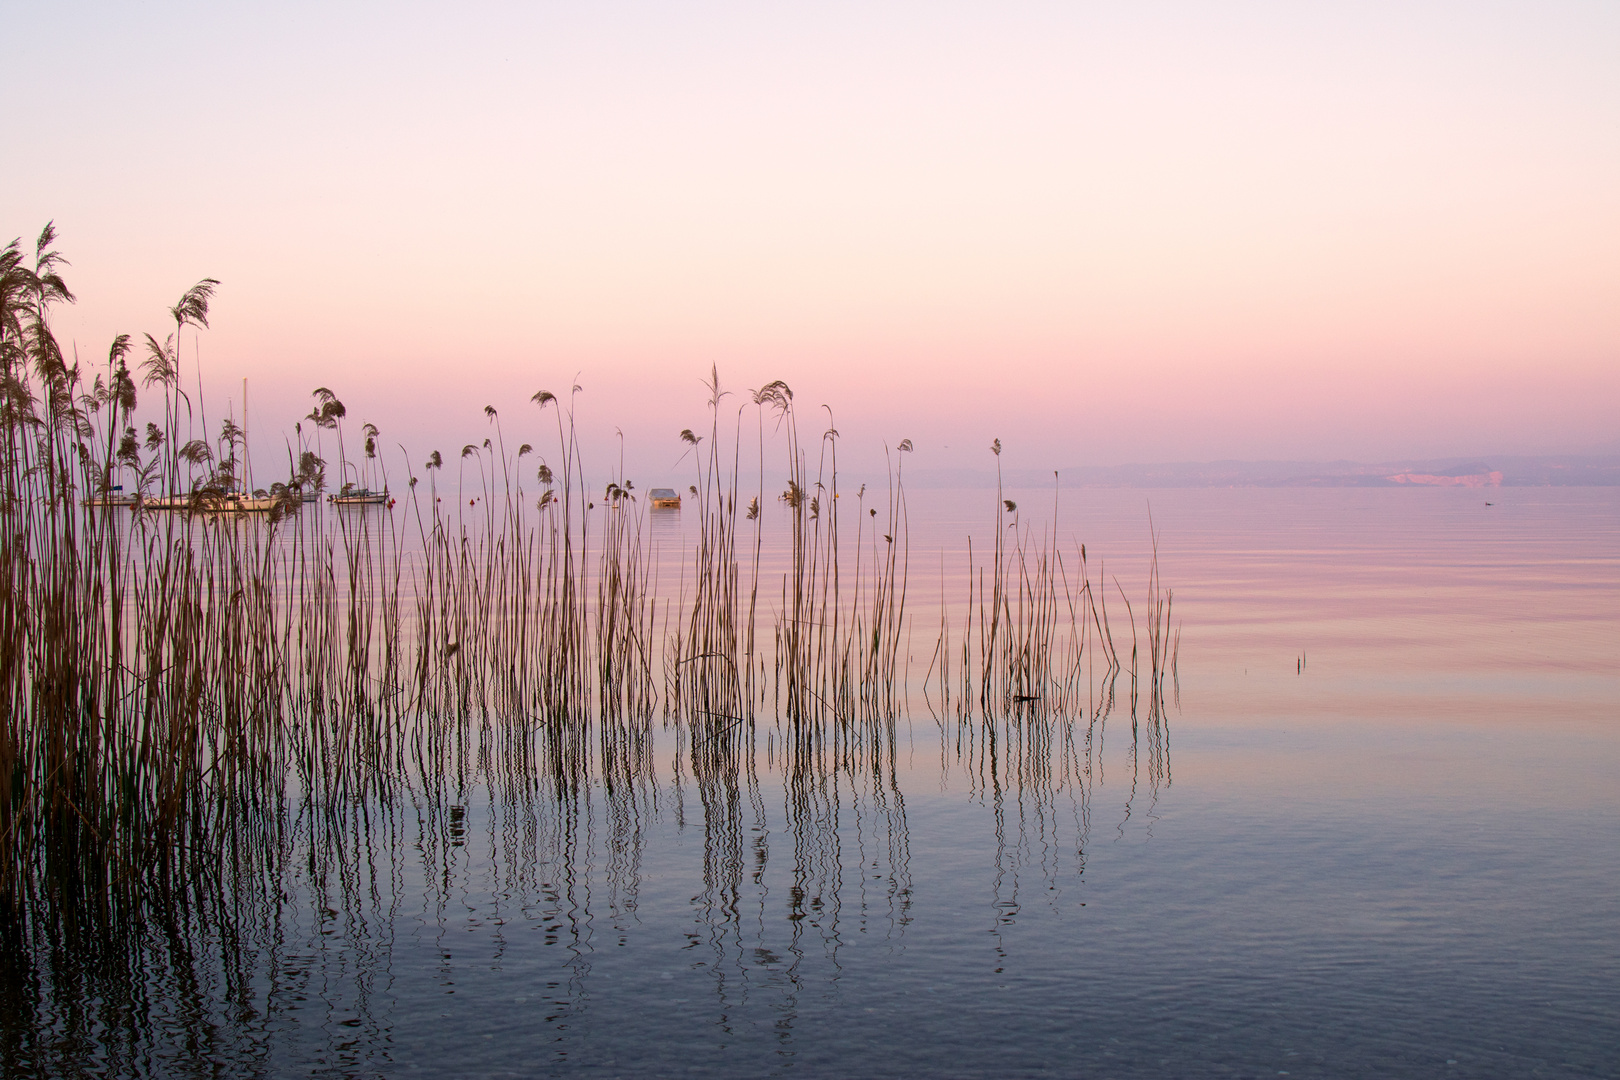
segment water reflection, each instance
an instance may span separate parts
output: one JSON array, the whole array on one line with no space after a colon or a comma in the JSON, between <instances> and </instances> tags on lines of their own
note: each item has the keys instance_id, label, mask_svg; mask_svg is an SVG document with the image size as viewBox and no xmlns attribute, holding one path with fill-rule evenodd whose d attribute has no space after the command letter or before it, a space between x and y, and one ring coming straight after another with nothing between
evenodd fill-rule
<instances>
[{"instance_id":1,"label":"water reflection","mask_svg":"<svg viewBox=\"0 0 1620 1080\"><path fill-rule=\"evenodd\" d=\"M901 722L654 725L640 719L569 727L494 722L450 725L412 742L412 763L361 790L315 784L229 818L231 829L196 841L210 853L160 895L148 893L102 911L37 900L6 923L4 980L0 980L0 1060L6 1073L158 1075L181 1073L387 1075L403 1062L431 1060L465 1038L445 1025L514 1024L529 1060L576 1061L601 1051L601 1024L654 1009L677 1009L721 1044L768 1024L785 1060L801 1052L795 1032L805 1016L839 997L848 949L904 952L918 902L908 792L988 810L982 835L928 850L928 860L982 848L991 932L999 937L1032 899L1058 906L1083 873L1095 815L1120 823L1169 781L1168 727L1158 709L1141 722L1103 709L1075 720L1029 708L938 723L938 770L914 768L918 749L927 761L933 732L910 738ZM1123 808L1096 809L1108 741L1108 769L1126 771ZM936 889L947 881L931 868L924 878Z\"/></svg>"},{"instance_id":2,"label":"water reflection","mask_svg":"<svg viewBox=\"0 0 1620 1080\"><path fill-rule=\"evenodd\" d=\"M1017 921L1032 879L1044 904L1059 905L1067 884L1081 881L1094 818L1094 792L1103 783L1109 724L1129 726L1123 753L1124 803L1107 812L1120 836L1144 797L1150 817L1161 789L1171 783L1168 717L1156 689L1140 716L1134 702L1127 716L1112 715L1117 671L1105 681L1091 713L1078 720L1028 704L1003 714L960 718L952 724L938 719L942 774L960 773L972 797L990 809L995 833L995 855L990 874L990 933L997 935L997 955L1004 958L999 934Z\"/></svg>"}]
</instances>

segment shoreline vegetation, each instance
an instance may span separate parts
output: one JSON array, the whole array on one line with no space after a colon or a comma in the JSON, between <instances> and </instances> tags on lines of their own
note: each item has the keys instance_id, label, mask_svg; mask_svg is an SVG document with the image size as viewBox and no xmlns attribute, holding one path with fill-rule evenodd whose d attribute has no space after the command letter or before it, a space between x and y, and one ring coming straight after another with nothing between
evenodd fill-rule
<instances>
[{"instance_id":1,"label":"shoreline vegetation","mask_svg":"<svg viewBox=\"0 0 1620 1080\"><path fill-rule=\"evenodd\" d=\"M1067 745L1075 729L1128 709L1133 743L1143 723L1155 769L1167 773L1166 692L1174 692L1178 642L1155 554L1144 599L1090 569L1084 546L1061 539L1055 475L1051 526L1034 532L998 487L991 549L967 553L967 596L940 596L938 625L915 625L923 574L911 567L902 439L893 452L886 490L840 491L835 428L802 434L792 390L780 380L736 396L711 371L707 423L680 433L694 467L682 514L696 535L677 582L660 581L646 507L630 477L589 480L574 422L574 393L536 392L524 406L536 443L507 443L501 413L485 408L485 438L460 450L458 491L478 484L472 505L446 512L442 454L388 473L375 426L364 425L350 461L343 402L325 387L291 437L287 477L255 490L246 474L245 431L229 417L210 425L199 372L182 371L182 346L206 329L217 280L203 278L170 309L164 338L117 336L103 366L69 362L49 328L52 308L73 301L50 225L30 251L14 241L0 255L0 674L6 699L0 742L0 924L13 947L61 917L128 918L150 900L262 877L281 844L287 805L341 815L423 778L471 772L563 796L590 782L631 788L649 773L655 723L673 731L695 777L732 791L761 739L787 771L892 753L896 718L924 711L977 746L1016 730L1018 746ZM320 502L334 470L347 487L390 492L388 504L346 508ZM233 499L263 499L263 514L229 509ZM107 498L122 486L133 506Z\"/></svg>"}]
</instances>

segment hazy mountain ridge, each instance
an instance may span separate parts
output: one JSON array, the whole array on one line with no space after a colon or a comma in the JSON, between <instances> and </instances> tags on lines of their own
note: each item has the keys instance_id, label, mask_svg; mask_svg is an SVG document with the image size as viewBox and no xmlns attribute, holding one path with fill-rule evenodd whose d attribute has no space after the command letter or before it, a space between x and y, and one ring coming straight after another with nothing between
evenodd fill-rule
<instances>
[{"instance_id":1,"label":"hazy mountain ridge","mask_svg":"<svg viewBox=\"0 0 1620 1080\"><path fill-rule=\"evenodd\" d=\"M1062 486L1144 488L1203 487L1598 486L1620 486L1620 454L1506 456L1489 458L1399 459L1381 463L1274 461L1228 461L1084 466L1057 470ZM972 470L907 469L907 484L919 488L995 486L996 474L993 468ZM1052 470L1017 468L1003 470L1003 485L1012 488L1045 487L1053 482Z\"/></svg>"}]
</instances>

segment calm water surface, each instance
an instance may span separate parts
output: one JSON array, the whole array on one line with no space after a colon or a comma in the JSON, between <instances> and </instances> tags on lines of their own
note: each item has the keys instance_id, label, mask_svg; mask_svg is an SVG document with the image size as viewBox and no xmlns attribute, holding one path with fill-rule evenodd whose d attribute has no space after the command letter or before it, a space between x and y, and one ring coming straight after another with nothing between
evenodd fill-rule
<instances>
[{"instance_id":1,"label":"calm water surface","mask_svg":"<svg viewBox=\"0 0 1620 1080\"><path fill-rule=\"evenodd\" d=\"M1164 725L1136 724L1124 709L1093 725L937 721L920 697L893 733L786 754L774 725L760 724L752 757L722 769L693 760L681 735L660 729L651 769L560 794L543 779L488 781L477 769L414 781L396 798L316 815L292 806L275 871L222 907L185 911L114 947L62 940L7 961L0 1018L5 1075L486 1076L1620 1076L1620 491L1600 489L1398 490L1233 490L1066 492L1059 525L1136 598L1145 591L1149 502L1181 632L1179 694ZM917 621L962 587L961 536L997 528L988 492L912 492L912 559ZM1051 493L1011 493L1037 531L1050 516ZM918 678L934 642L919 627L912 646ZM679 550L679 519L654 522L669 552Z\"/></svg>"}]
</instances>

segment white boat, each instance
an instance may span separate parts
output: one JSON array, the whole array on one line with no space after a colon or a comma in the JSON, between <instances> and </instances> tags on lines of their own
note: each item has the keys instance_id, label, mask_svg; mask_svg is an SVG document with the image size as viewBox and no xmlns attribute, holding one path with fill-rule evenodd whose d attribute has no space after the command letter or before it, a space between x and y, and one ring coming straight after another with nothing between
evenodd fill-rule
<instances>
[{"instance_id":1,"label":"white boat","mask_svg":"<svg viewBox=\"0 0 1620 1080\"><path fill-rule=\"evenodd\" d=\"M99 495L87 497L81 500L82 506L126 507L135 505L139 500L138 494L125 494L120 484L111 488Z\"/></svg>"},{"instance_id":2,"label":"white boat","mask_svg":"<svg viewBox=\"0 0 1620 1080\"><path fill-rule=\"evenodd\" d=\"M389 494L386 489L381 492L374 492L367 488L345 488L344 490L329 496L329 502L339 506L368 505L386 504L389 500Z\"/></svg>"},{"instance_id":3,"label":"white boat","mask_svg":"<svg viewBox=\"0 0 1620 1080\"><path fill-rule=\"evenodd\" d=\"M238 493L220 494L206 493L199 496L180 495L147 497L139 500L142 509L208 513L267 513L276 505L273 497Z\"/></svg>"},{"instance_id":4,"label":"white boat","mask_svg":"<svg viewBox=\"0 0 1620 1080\"><path fill-rule=\"evenodd\" d=\"M208 500L201 509L208 511L250 513L270 512L275 504L275 499L267 496L230 494L217 501Z\"/></svg>"}]
</instances>

